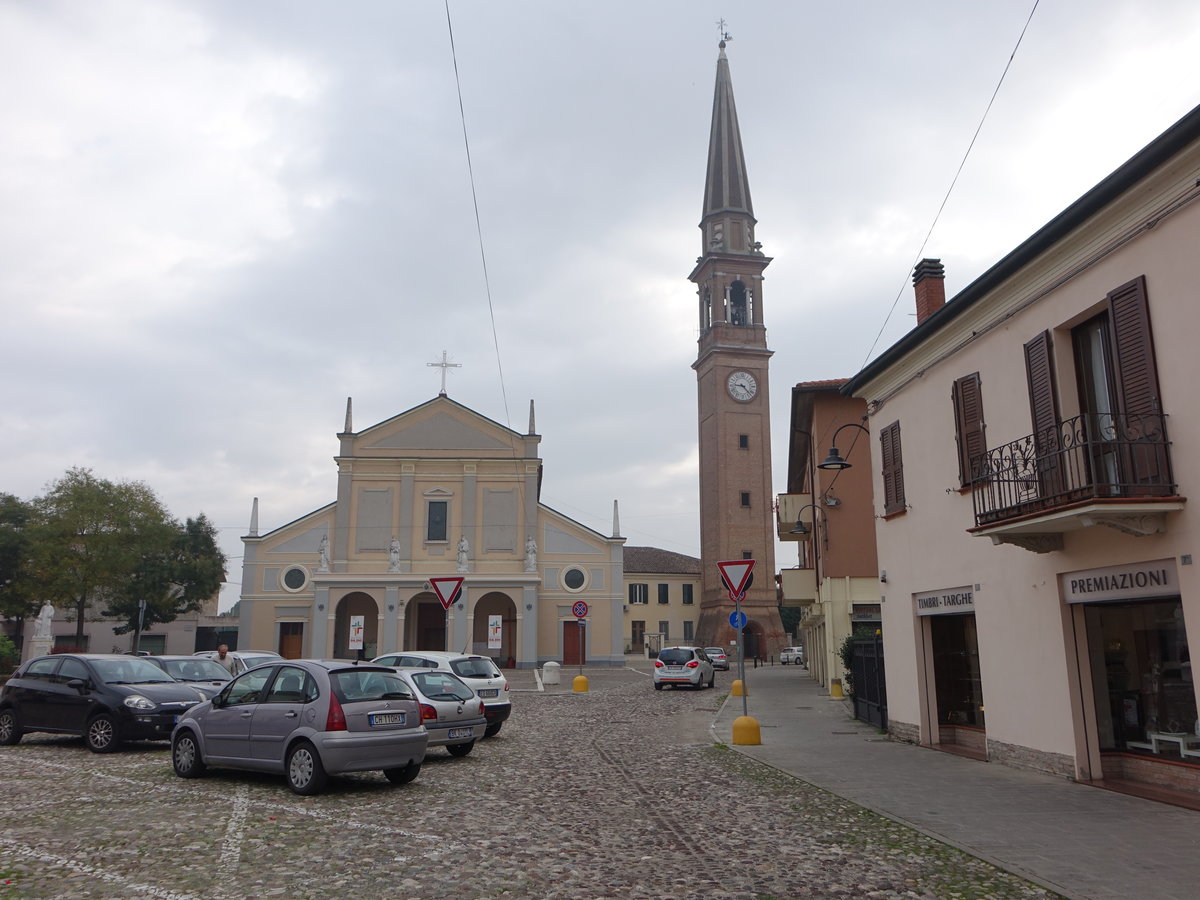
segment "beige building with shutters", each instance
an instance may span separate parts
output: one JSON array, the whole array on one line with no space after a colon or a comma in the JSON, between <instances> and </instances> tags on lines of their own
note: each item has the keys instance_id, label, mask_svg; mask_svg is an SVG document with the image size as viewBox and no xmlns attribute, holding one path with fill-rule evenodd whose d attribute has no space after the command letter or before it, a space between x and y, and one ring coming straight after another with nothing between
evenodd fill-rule
<instances>
[{"instance_id":1,"label":"beige building with shutters","mask_svg":"<svg viewBox=\"0 0 1200 900\"><path fill-rule=\"evenodd\" d=\"M1200 647L1200 520L1188 497L1200 487L1200 424L1193 391L1200 378L1196 336L1200 331L1200 112L1198 107L946 303L941 262L927 259L915 270L918 325L851 380L843 392L866 402L869 414L879 568L887 573L881 586L889 729L893 735L953 752L1145 793L1152 787L1198 792L1200 781L1200 726L1190 647Z\"/></svg>"}]
</instances>

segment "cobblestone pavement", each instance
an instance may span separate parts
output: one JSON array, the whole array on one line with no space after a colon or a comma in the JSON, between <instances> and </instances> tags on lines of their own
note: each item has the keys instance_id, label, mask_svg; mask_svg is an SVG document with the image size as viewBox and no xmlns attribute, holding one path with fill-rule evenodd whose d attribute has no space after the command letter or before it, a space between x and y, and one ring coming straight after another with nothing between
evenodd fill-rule
<instances>
[{"instance_id":1,"label":"cobblestone pavement","mask_svg":"<svg viewBox=\"0 0 1200 900\"><path fill-rule=\"evenodd\" d=\"M311 798L294 797L281 779L226 771L188 782L173 775L166 744L135 745L112 756L94 756L77 740L31 734L15 747L0 747L0 900L12 898L377 898L425 900L492 898L768 900L801 897L968 898L1050 897L1054 895L943 844L711 742L708 729L730 678L721 672L716 690L654 692L646 673L626 670L589 670L590 692L570 693L570 683L545 693L514 691L514 714L497 737L481 742L465 759L451 759L443 749L432 749L416 782L394 788L377 772L333 780L327 793ZM533 683L532 675L518 673L513 684Z\"/></svg>"}]
</instances>

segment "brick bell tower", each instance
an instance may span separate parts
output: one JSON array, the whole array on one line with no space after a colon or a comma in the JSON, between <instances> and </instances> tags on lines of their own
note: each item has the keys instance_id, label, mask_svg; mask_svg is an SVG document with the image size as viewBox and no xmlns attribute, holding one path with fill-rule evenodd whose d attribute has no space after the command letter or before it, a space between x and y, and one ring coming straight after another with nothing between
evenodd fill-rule
<instances>
[{"instance_id":1,"label":"brick bell tower","mask_svg":"<svg viewBox=\"0 0 1200 900\"><path fill-rule=\"evenodd\" d=\"M770 262L756 240L753 211L724 40L720 41L702 214L702 253L689 277L698 287L699 323L698 357L693 364L698 383L699 473L702 577L700 618L695 640L702 646L725 646L737 636L728 619L734 608L722 583L716 563L723 560L755 559L754 580L741 606L749 621L744 635L747 656L777 653L785 639L776 595L774 551L775 538L771 468L768 366L772 352L767 348L762 288L763 272Z\"/></svg>"}]
</instances>

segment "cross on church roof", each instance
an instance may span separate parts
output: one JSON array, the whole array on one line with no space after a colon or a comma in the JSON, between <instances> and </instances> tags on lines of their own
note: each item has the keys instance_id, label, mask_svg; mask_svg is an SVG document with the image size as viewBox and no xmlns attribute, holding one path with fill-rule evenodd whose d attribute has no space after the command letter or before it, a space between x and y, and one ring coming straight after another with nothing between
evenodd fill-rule
<instances>
[{"instance_id":1,"label":"cross on church roof","mask_svg":"<svg viewBox=\"0 0 1200 900\"><path fill-rule=\"evenodd\" d=\"M443 350L441 362L435 362L427 363L427 367L436 367L441 369L441 388L439 392L439 396L444 396L447 394L446 387L446 377L448 369L462 367L462 364L452 364L447 361L447 352Z\"/></svg>"}]
</instances>

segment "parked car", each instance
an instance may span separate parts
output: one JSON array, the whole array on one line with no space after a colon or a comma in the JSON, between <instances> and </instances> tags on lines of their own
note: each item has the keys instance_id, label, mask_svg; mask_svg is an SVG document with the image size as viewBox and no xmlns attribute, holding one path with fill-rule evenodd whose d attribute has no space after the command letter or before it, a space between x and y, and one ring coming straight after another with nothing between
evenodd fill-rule
<instances>
[{"instance_id":1,"label":"parked car","mask_svg":"<svg viewBox=\"0 0 1200 900\"><path fill-rule=\"evenodd\" d=\"M281 660L252 668L234 679L210 701L194 706L178 723L172 737L172 761L175 773L182 778L200 777L209 766L284 774L291 791L308 796L322 791L330 775L381 769L392 784L410 783L420 771L428 740L415 694L397 673L385 667L334 660Z\"/></svg>"},{"instance_id":2,"label":"parked car","mask_svg":"<svg viewBox=\"0 0 1200 900\"><path fill-rule=\"evenodd\" d=\"M235 663L232 675L239 675L253 667L278 660L283 658L279 654L272 651L229 651L226 655L234 659ZM200 651L194 656L216 659L217 651Z\"/></svg>"},{"instance_id":3,"label":"parked car","mask_svg":"<svg viewBox=\"0 0 1200 900\"><path fill-rule=\"evenodd\" d=\"M654 690L661 690L668 684L679 686L688 685L694 688L713 687L715 679L714 669L703 648L688 646L677 646L662 649L655 661L653 672Z\"/></svg>"},{"instance_id":4,"label":"parked car","mask_svg":"<svg viewBox=\"0 0 1200 900\"><path fill-rule=\"evenodd\" d=\"M206 698L196 689L179 682L143 657L114 654L61 654L37 657L21 665L0 691L0 745L17 744L25 733L42 732L83 735L87 748L97 753L113 752L126 740L167 740L180 716Z\"/></svg>"},{"instance_id":5,"label":"parked car","mask_svg":"<svg viewBox=\"0 0 1200 900\"><path fill-rule=\"evenodd\" d=\"M373 662L399 668L423 668L448 670L464 680L479 696L485 703L487 723L484 737L491 737L500 731L503 724L511 715L510 688L508 680L489 657L441 651L404 651L389 654L376 658Z\"/></svg>"},{"instance_id":6,"label":"parked car","mask_svg":"<svg viewBox=\"0 0 1200 900\"><path fill-rule=\"evenodd\" d=\"M157 666L177 681L187 683L201 692L207 699L218 693L231 679L230 673L221 665L210 659L191 656L145 656L146 660Z\"/></svg>"},{"instance_id":7,"label":"parked car","mask_svg":"<svg viewBox=\"0 0 1200 900\"><path fill-rule=\"evenodd\" d=\"M729 660L725 650L719 647L709 647L704 649L705 654L709 659L712 664L714 669L729 670L730 666Z\"/></svg>"},{"instance_id":8,"label":"parked car","mask_svg":"<svg viewBox=\"0 0 1200 900\"><path fill-rule=\"evenodd\" d=\"M803 665L803 647L786 647L781 650L780 655L780 660L781 664L786 665L790 664Z\"/></svg>"},{"instance_id":9,"label":"parked car","mask_svg":"<svg viewBox=\"0 0 1200 900\"><path fill-rule=\"evenodd\" d=\"M429 735L428 747L444 746L452 757L462 757L470 753L476 741L484 736L486 727L485 704L472 688L451 672L444 670L420 670L396 669L397 673L416 693L420 709L421 721Z\"/></svg>"}]
</instances>

